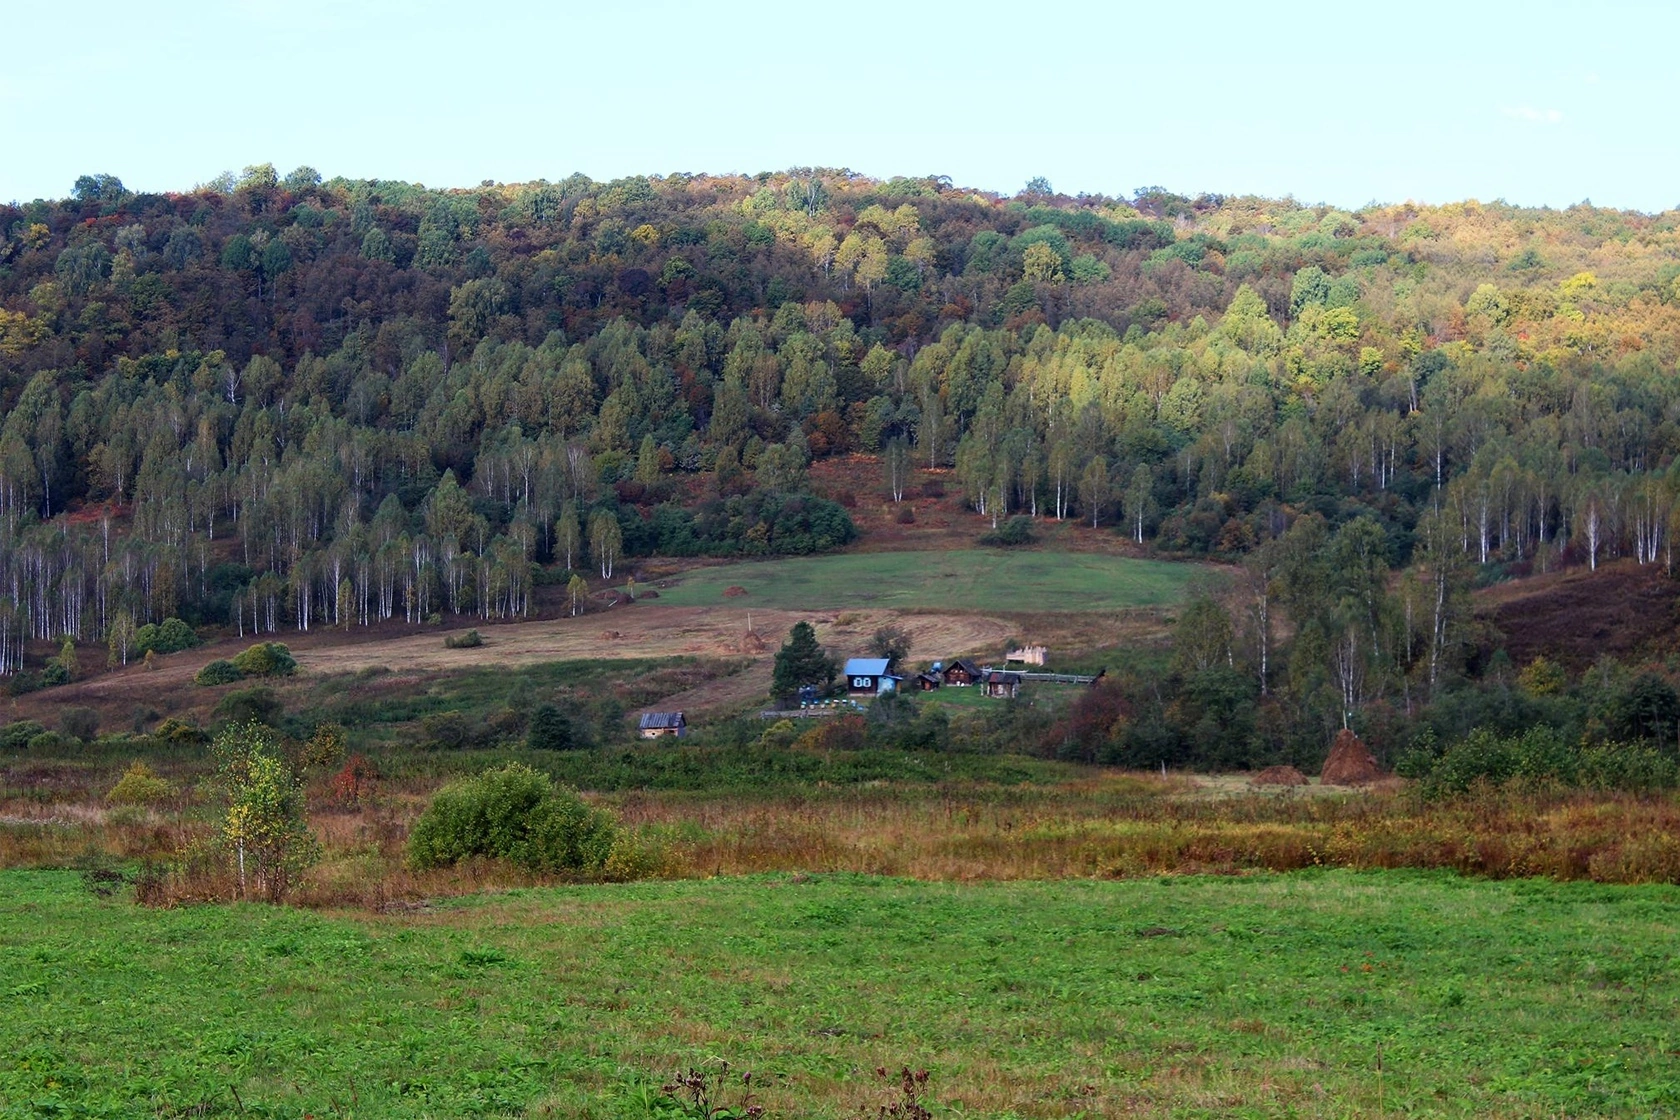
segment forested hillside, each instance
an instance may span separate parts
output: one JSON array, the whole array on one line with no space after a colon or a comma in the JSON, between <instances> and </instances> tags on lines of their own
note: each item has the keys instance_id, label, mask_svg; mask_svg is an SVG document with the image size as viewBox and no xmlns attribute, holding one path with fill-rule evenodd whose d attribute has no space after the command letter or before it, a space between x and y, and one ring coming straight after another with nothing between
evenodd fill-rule
<instances>
[{"instance_id":1,"label":"forested hillside","mask_svg":"<svg viewBox=\"0 0 1680 1120\"><path fill-rule=\"evenodd\" d=\"M1254 558L1258 686L1267 687L1268 599L1281 595L1301 627L1318 618L1327 666L1346 704L1435 682L1454 644L1465 565L1596 564L1618 555L1667 564L1677 500L1669 469L1680 441L1680 215L1472 204L1345 211L1256 198L1058 196L1042 181L1008 199L930 179L878 181L834 171L427 188L260 167L183 194L132 194L110 175L81 178L68 199L0 207L0 668L20 667L20 638L108 640L121 658L138 627L174 616L249 630L459 613L493 617L527 612L544 565L609 572L619 555L774 554L832 549L855 534L842 507L806 491L811 458L859 450L882 456L884 494L917 466L952 466L976 512L1083 518L1169 552ZM1389 568L1410 566L1409 599L1385 589ZM1328 574L1301 565L1342 557Z\"/></svg>"}]
</instances>

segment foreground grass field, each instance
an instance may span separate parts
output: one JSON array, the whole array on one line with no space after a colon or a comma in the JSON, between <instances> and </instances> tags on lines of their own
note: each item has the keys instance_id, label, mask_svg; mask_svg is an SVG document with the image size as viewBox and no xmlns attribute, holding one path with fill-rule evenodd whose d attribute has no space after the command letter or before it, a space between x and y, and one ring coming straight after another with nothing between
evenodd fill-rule
<instances>
[{"instance_id":1,"label":"foreground grass field","mask_svg":"<svg viewBox=\"0 0 1680 1120\"><path fill-rule=\"evenodd\" d=\"M1202 566L1084 553L984 550L935 552L862 553L732 564L686 572L675 585L658 593L664 605L766 607L788 609L880 608L991 611L1081 611L1168 606L1180 600L1188 583L1209 570ZM746 596L725 596L729 587L745 588Z\"/></svg>"},{"instance_id":2,"label":"foreground grass field","mask_svg":"<svg viewBox=\"0 0 1680 1120\"><path fill-rule=\"evenodd\" d=\"M697 882L525 890L453 900L418 912L358 918L250 905L151 910L93 896L73 872L0 873L0 1116L660 1116L659 1084L681 1066L722 1061L748 1071L768 1117L870 1117L884 1100L874 1067L927 1067L936 1116L1673 1116L1680 1107L1673 1008L1680 992L1675 945L1680 889L1464 880L1446 874L1334 872L1248 878L958 885L846 876L769 876Z\"/></svg>"}]
</instances>

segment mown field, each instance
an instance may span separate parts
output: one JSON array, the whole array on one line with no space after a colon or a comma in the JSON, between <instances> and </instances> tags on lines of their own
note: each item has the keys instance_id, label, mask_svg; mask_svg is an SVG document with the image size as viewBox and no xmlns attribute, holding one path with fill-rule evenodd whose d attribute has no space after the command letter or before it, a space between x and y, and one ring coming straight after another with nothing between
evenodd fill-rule
<instances>
[{"instance_id":1,"label":"mown field","mask_svg":"<svg viewBox=\"0 0 1680 1120\"><path fill-rule=\"evenodd\" d=\"M660 601L664 605L764 607L794 609L891 608L978 611L1082 611L1168 606L1180 600L1191 579L1207 577L1207 567L1089 553L983 550L862 553L721 565L687 572L672 587L659 589ZM729 587L743 588L748 594L733 597L723 594Z\"/></svg>"},{"instance_id":2,"label":"mown field","mask_svg":"<svg viewBox=\"0 0 1680 1120\"><path fill-rule=\"evenodd\" d=\"M713 881L519 890L450 900L420 910L369 917L242 905L156 910L94 897L73 872L0 873L0 1116L667 1116L659 1086L680 1067L724 1062L748 1072L767 1117L861 1117L888 1102L874 1069L927 1068L935 1116L1654 1116L1680 1111L1675 1063L1679 889L1463 880L1447 874L1334 872L1262 877L961 885L850 876L775 875Z\"/></svg>"}]
</instances>

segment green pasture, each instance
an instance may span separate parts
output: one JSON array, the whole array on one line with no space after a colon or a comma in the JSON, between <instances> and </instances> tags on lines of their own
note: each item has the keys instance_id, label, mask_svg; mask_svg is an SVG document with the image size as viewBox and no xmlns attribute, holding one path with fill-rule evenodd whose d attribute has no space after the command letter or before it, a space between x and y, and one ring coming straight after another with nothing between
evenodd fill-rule
<instances>
[{"instance_id":1,"label":"green pasture","mask_svg":"<svg viewBox=\"0 0 1680 1120\"><path fill-rule=\"evenodd\" d=\"M1099 554L1029 551L961 550L938 552L854 553L736 563L686 572L672 587L659 589L660 602L667 605L762 607L789 609L878 608L1005 611L1078 611L1170 606L1182 599L1187 583L1210 570L1199 565L1143 560ZM726 588L745 588L746 596L725 597Z\"/></svg>"},{"instance_id":2,"label":"green pasture","mask_svg":"<svg viewBox=\"0 0 1680 1120\"><path fill-rule=\"evenodd\" d=\"M766 1117L872 1117L885 1102L874 1068L926 1067L935 1117L1673 1116L1680 1107L1676 888L1463 880L1445 874L1344 872L1223 879L936 884L847 876L792 876L522 890L440 902L416 912L370 917L243 905L150 910L93 895L74 872L0 872L0 1117L266 1116L270 1117L677 1116L658 1088L680 1066L750 1070Z\"/></svg>"}]
</instances>

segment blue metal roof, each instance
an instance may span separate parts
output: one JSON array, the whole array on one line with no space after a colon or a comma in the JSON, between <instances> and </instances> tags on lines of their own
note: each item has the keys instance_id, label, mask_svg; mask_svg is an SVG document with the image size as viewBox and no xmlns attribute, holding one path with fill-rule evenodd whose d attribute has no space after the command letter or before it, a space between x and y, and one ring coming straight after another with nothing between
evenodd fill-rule
<instances>
[{"instance_id":1,"label":"blue metal roof","mask_svg":"<svg viewBox=\"0 0 1680 1120\"><path fill-rule=\"evenodd\" d=\"M880 676L888 674L890 663L889 659L859 658L847 659L845 666L845 675L850 676Z\"/></svg>"}]
</instances>

